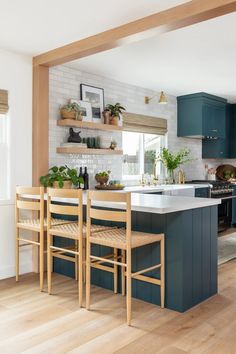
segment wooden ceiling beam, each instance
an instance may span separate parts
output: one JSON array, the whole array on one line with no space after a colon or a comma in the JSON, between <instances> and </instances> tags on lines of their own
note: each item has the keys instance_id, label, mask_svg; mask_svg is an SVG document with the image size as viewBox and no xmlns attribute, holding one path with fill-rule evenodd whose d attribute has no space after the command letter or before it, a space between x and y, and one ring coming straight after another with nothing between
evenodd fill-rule
<instances>
[{"instance_id":1,"label":"wooden ceiling beam","mask_svg":"<svg viewBox=\"0 0 236 354\"><path fill-rule=\"evenodd\" d=\"M153 37L153 31L158 29L165 32L188 26L220 16L230 13L235 11L236 5L236 0L193 0L186 3L140 19L129 23L98 34L72 43L34 57L33 62L35 66L40 65L48 66L48 67L61 64L110 49L120 46L127 41L136 41L143 37L147 31Z\"/></svg>"}]
</instances>

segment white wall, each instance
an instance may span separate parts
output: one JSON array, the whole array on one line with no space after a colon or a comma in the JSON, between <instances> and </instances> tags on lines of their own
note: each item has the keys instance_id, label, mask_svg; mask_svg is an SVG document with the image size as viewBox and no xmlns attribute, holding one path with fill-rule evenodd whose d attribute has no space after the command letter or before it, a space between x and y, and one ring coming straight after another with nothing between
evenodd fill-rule
<instances>
[{"instance_id":1,"label":"white wall","mask_svg":"<svg viewBox=\"0 0 236 354\"><path fill-rule=\"evenodd\" d=\"M15 185L31 185L32 181L31 176L32 172L32 58L0 50L0 88L5 89L9 91L9 115L8 113L10 128L10 154L11 158L10 165L11 169L10 182L11 188L10 193L11 199L7 201L0 200L0 228L1 236L0 259L0 279L14 276L15 272L15 246L14 242L15 238L14 223L15 223L14 202ZM21 272L30 272L32 269L32 259L31 250L25 248L21 253Z\"/></svg>"}]
</instances>

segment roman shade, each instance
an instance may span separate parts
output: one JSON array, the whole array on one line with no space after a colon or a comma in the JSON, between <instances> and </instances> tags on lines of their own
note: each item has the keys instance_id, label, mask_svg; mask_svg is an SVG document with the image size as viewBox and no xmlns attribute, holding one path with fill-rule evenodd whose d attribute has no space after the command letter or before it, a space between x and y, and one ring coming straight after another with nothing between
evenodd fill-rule
<instances>
[{"instance_id":1,"label":"roman shade","mask_svg":"<svg viewBox=\"0 0 236 354\"><path fill-rule=\"evenodd\" d=\"M123 118L123 130L127 131L143 133L151 134L164 135L167 133L167 120L162 118L155 117L138 114L130 113L127 112L122 114Z\"/></svg>"},{"instance_id":2,"label":"roman shade","mask_svg":"<svg viewBox=\"0 0 236 354\"><path fill-rule=\"evenodd\" d=\"M8 91L6 90L1 90L0 88L0 114L5 114L7 113L9 108L8 103Z\"/></svg>"}]
</instances>

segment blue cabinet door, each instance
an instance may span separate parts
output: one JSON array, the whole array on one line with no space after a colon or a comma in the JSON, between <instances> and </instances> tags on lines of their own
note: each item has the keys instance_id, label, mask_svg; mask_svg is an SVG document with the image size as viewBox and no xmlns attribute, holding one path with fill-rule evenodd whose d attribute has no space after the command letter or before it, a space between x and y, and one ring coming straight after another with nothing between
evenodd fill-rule
<instances>
[{"instance_id":1,"label":"blue cabinet door","mask_svg":"<svg viewBox=\"0 0 236 354\"><path fill-rule=\"evenodd\" d=\"M202 158L228 158L229 154L229 152L228 139L219 139L215 140L209 139L204 139L202 142Z\"/></svg>"},{"instance_id":2,"label":"blue cabinet door","mask_svg":"<svg viewBox=\"0 0 236 354\"><path fill-rule=\"evenodd\" d=\"M219 138L209 139L205 138L202 142L202 158L229 158L230 156L230 137L229 139L231 127L230 109L230 105L226 105L228 106L224 109L225 113L225 123L223 127L220 126L220 124L215 123L215 126L217 126L216 130L222 129L224 130L225 138L217 137ZM216 114L214 117L217 116Z\"/></svg>"},{"instance_id":3,"label":"blue cabinet door","mask_svg":"<svg viewBox=\"0 0 236 354\"><path fill-rule=\"evenodd\" d=\"M222 98L204 93L195 94L180 96L177 99L178 106L177 107L178 122L177 129L177 135L180 137L206 137L225 138L226 134L226 109L227 101Z\"/></svg>"},{"instance_id":4,"label":"blue cabinet door","mask_svg":"<svg viewBox=\"0 0 236 354\"><path fill-rule=\"evenodd\" d=\"M195 188L195 197L208 198L209 196L209 188L205 187L207 188Z\"/></svg>"},{"instance_id":5,"label":"blue cabinet door","mask_svg":"<svg viewBox=\"0 0 236 354\"><path fill-rule=\"evenodd\" d=\"M223 103L217 103L212 100L212 102L204 103L203 106L203 135L206 136L218 138L225 138L226 134L226 105Z\"/></svg>"},{"instance_id":6,"label":"blue cabinet door","mask_svg":"<svg viewBox=\"0 0 236 354\"><path fill-rule=\"evenodd\" d=\"M231 104L229 109L230 111L230 121L229 138L229 157L232 158L236 158L236 104Z\"/></svg>"}]
</instances>

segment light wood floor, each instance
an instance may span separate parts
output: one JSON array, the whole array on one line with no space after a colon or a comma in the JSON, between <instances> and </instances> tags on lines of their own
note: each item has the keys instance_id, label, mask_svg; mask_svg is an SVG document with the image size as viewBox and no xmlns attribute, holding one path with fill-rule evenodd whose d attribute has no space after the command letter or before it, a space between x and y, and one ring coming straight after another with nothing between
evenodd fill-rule
<instances>
[{"instance_id":1,"label":"light wood floor","mask_svg":"<svg viewBox=\"0 0 236 354\"><path fill-rule=\"evenodd\" d=\"M129 354L156 353L171 354L192 353L231 354L236 353L236 260L220 266L219 282L220 294L184 314L180 314L166 309L162 310L159 307L133 299L133 327L127 327L125 316L125 299L120 295L115 295L111 292L98 288L92 287L92 311L78 308L77 297L77 289L75 281L59 275L53 275L53 296L38 292L38 280L36 275L24 275L17 285L14 279L0 281L0 354L14 353L37 354L50 353L57 354L67 353L104 354L109 353Z\"/></svg>"}]
</instances>

